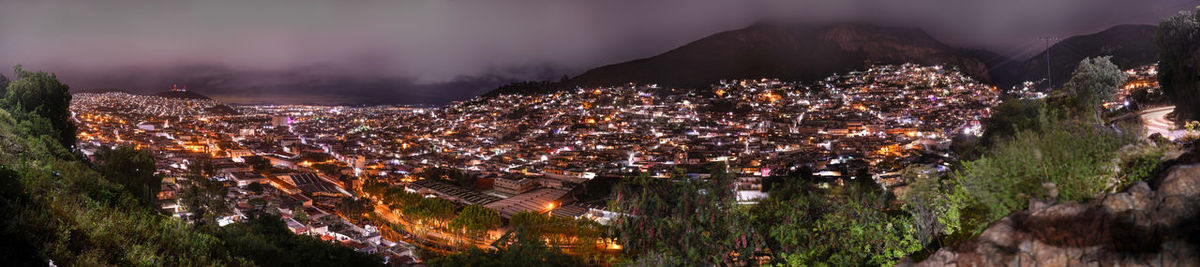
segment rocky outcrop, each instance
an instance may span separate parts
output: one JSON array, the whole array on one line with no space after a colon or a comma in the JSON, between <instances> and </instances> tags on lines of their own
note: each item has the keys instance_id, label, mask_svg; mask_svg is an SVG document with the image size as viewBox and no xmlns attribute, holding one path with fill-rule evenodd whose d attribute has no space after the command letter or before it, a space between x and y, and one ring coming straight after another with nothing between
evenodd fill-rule
<instances>
[{"instance_id":1,"label":"rocky outcrop","mask_svg":"<svg viewBox=\"0 0 1200 267\"><path fill-rule=\"evenodd\" d=\"M951 247L943 248L915 266L1200 266L1200 164L1173 166L1162 179L1150 182L1155 186L1140 181L1123 192L1108 195L1086 203L1054 203L1043 201L1032 201L1028 210L1012 214L993 224L975 240Z\"/></svg>"}]
</instances>

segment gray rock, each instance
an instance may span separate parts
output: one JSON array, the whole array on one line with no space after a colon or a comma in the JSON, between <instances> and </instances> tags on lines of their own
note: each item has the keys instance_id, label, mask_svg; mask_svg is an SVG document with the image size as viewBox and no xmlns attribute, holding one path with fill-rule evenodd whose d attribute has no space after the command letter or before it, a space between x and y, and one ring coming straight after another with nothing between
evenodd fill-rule
<instances>
[{"instance_id":1,"label":"gray rock","mask_svg":"<svg viewBox=\"0 0 1200 267\"><path fill-rule=\"evenodd\" d=\"M1159 187L1159 192L1166 196L1179 196L1189 198L1194 198L1200 196L1200 164L1187 165L1172 167L1168 175L1164 178Z\"/></svg>"}]
</instances>

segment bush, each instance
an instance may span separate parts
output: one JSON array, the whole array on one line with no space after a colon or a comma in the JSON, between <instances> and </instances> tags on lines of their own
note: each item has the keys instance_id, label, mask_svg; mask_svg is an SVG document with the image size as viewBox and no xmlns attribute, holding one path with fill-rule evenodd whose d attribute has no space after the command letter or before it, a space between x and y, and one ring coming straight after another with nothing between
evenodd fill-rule
<instances>
[{"instance_id":1,"label":"bush","mask_svg":"<svg viewBox=\"0 0 1200 267\"><path fill-rule=\"evenodd\" d=\"M1041 133L1030 131L1020 132L1010 139L1004 140L986 152L982 158L965 163L955 177L955 181L977 211L982 211L984 220L967 222L965 227L974 231L982 230L983 224L989 223L1018 210L1024 209L1029 199L1051 197L1061 201L1080 201L1089 199L1102 192L1115 182L1118 168L1113 162L1119 148L1136 140L1135 131L1119 131L1109 128L1070 120L1054 123Z\"/></svg>"},{"instance_id":2,"label":"bush","mask_svg":"<svg viewBox=\"0 0 1200 267\"><path fill-rule=\"evenodd\" d=\"M1164 170L1166 161L1168 156L1173 154L1178 155L1178 147L1173 144L1160 144L1149 142L1144 142L1124 147L1118 154L1120 155L1118 158L1120 171L1112 191L1119 191L1138 181L1146 181L1156 176Z\"/></svg>"}]
</instances>

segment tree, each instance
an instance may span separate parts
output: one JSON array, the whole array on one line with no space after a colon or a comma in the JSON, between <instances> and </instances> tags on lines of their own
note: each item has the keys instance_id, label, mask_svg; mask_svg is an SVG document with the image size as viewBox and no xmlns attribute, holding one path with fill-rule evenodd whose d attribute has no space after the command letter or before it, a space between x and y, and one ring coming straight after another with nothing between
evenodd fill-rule
<instances>
[{"instance_id":1,"label":"tree","mask_svg":"<svg viewBox=\"0 0 1200 267\"><path fill-rule=\"evenodd\" d=\"M610 205L615 211L629 215L615 220L614 225L626 252L641 256L663 260L667 263L675 265L729 265L739 262L747 262L758 245L759 236L748 223L748 214L737 210L736 197L733 187L733 176L725 172L724 163L712 166L712 176L707 179L689 179L678 175L670 179L654 179L644 174L620 184L615 191L615 200Z\"/></svg>"},{"instance_id":2,"label":"tree","mask_svg":"<svg viewBox=\"0 0 1200 267\"><path fill-rule=\"evenodd\" d=\"M292 209L293 211L293 219L303 224L307 224L308 220L309 222L309 217L307 213L302 205L298 205Z\"/></svg>"},{"instance_id":3,"label":"tree","mask_svg":"<svg viewBox=\"0 0 1200 267\"><path fill-rule=\"evenodd\" d=\"M247 201L247 204L253 206L255 210L262 211L263 207L267 206L267 202L264 198L258 197L257 198L253 198Z\"/></svg>"},{"instance_id":4,"label":"tree","mask_svg":"<svg viewBox=\"0 0 1200 267\"><path fill-rule=\"evenodd\" d=\"M267 159L261 156L246 156L248 157L243 157L243 161L247 164L251 166L255 171L262 173L270 172L272 166L270 160Z\"/></svg>"},{"instance_id":5,"label":"tree","mask_svg":"<svg viewBox=\"0 0 1200 267\"><path fill-rule=\"evenodd\" d=\"M341 174L342 167L337 164L331 163L317 163L312 165L313 168L317 170L326 175L332 176L336 176Z\"/></svg>"},{"instance_id":6,"label":"tree","mask_svg":"<svg viewBox=\"0 0 1200 267\"><path fill-rule=\"evenodd\" d=\"M183 179L185 182L180 193L180 202L192 215L190 219L196 224L202 226L216 222L216 218L231 211L230 202L226 197L227 190L223 184L210 178L214 171L213 167L210 161L201 159L188 165L188 172Z\"/></svg>"},{"instance_id":7,"label":"tree","mask_svg":"<svg viewBox=\"0 0 1200 267\"><path fill-rule=\"evenodd\" d=\"M375 196L380 196L384 194L385 190L388 190L390 187L387 183L380 181L377 179L365 179L362 188L362 192Z\"/></svg>"},{"instance_id":8,"label":"tree","mask_svg":"<svg viewBox=\"0 0 1200 267\"><path fill-rule=\"evenodd\" d=\"M428 178L438 179L454 183L462 187L473 188L477 179L477 178L469 173L455 169L443 168L430 168L422 173L422 175Z\"/></svg>"},{"instance_id":9,"label":"tree","mask_svg":"<svg viewBox=\"0 0 1200 267\"><path fill-rule=\"evenodd\" d=\"M161 189L163 179L155 174L156 168L155 161L151 153L128 146L121 146L115 149L104 147L97 151L95 164L98 170L108 179L121 185L138 199L147 204L152 204L156 202L158 193Z\"/></svg>"},{"instance_id":10,"label":"tree","mask_svg":"<svg viewBox=\"0 0 1200 267\"><path fill-rule=\"evenodd\" d=\"M251 259L255 265L266 266L381 266L383 261L377 256L357 252L351 248L323 241L314 237L305 235L296 235L290 232L279 216L270 214L255 214L246 222L231 224L211 231L223 241L223 246L228 248L230 254Z\"/></svg>"},{"instance_id":11,"label":"tree","mask_svg":"<svg viewBox=\"0 0 1200 267\"><path fill-rule=\"evenodd\" d=\"M11 82L7 77L2 74L0 74L0 98L1 98L7 95L7 87L10 82Z\"/></svg>"},{"instance_id":12,"label":"tree","mask_svg":"<svg viewBox=\"0 0 1200 267\"><path fill-rule=\"evenodd\" d=\"M1196 12L1181 11L1177 15L1161 20L1155 36L1155 43L1159 50L1158 78L1165 95L1175 103L1176 120L1180 122L1200 118L1200 55L1200 11L1199 6Z\"/></svg>"},{"instance_id":13,"label":"tree","mask_svg":"<svg viewBox=\"0 0 1200 267\"><path fill-rule=\"evenodd\" d=\"M462 212L455 218L448 223L450 228L459 230L468 235L476 237L489 230L499 227L501 223L500 216L495 210L479 205L469 205L464 208Z\"/></svg>"},{"instance_id":14,"label":"tree","mask_svg":"<svg viewBox=\"0 0 1200 267\"><path fill-rule=\"evenodd\" d=\"M1101 114L1101 103L1111 100L1117 89L1126 81L1127 76L1120 68L1111 62L1111 56L1087 58L1081 61L1069 80L1064 86L1071 94L1078 110L1092 113L1098 119Z\"/></svg>"},{"instance_id":15,"label":"tree","mask_svg":"<svg viewBox=\"0 0 1200 267\"><path fill-rule=\"evenodd\" d=\"M247 189L253 192L254 194L259 195L264 194L262 193L266 190L262 183L252 183L248 185L247 184Z\"/></svg>"},{"instance_id":16,"label":"tree","mask_svg":"<svg viewBox=\"0 0 1200 267\"><path fill-rule=\"evenodd\" d=\"M983 121L985 131L981 138L981 144L982 148L988 147L995 143L998 138L1002 138L1009 137L1021 131L1028 130L1040 132L1047 122L1047 117L1051 115L1049 110L1046 106L1046 101L1042 100L1022 99L1013 99L1004 102L992 109L992 115Z\"/></svg>"},{"instance_id":17,"label":"tree","mask_svg":"<svg viewBox=\"0 0 1200 267\"><path fill-rule=\"evenodd\" d=\"M437 198L422 198L414 205L403 207L402 212L405 216L418 221L418 223L423 223L432 221L436 223L443 222L450 219L454 216L454 210L453 203L443 199Z\"/></svg>"},{"instance_id":18,"label":"tree","mask_svg":"<svg viewBox=\"0 0 1200 267\"><path fill-rule=\"evenodd\" d=\"M510 266L514 267L537 266L582 266L583 262L554 248L549 247L536 235L523 228L518 228L512 233L516 240L509 242L498 242L496 250L486 251L473 247L465 252L434 259L429 262L429 266Z\"/></svg>"},{"instance_id":19,"label":"tree","mask_svg":"<svg viewBox=\"0 0 1200 267\"><path fill-rule=\"evenodd\" d=\"M405 189L397 187L389 187L383 191L382 196L383 201L391 207L395 205L395 209L401 209L406 206L417 205L424 197L419 194L407 192Z\"/></svg>"},{"instance_id":20,"label":"tree","mask_svg":"<svg viewBox=\"0 0 1200 267\"><path fill-rule=\"evenodd\" d=\"M773 189L769 197L750 209L751 223L765 237L763 251L771 253L776 262L794 266L817 265L836 265L859 266L892 265L901 258L921 248L921 244L914 235L911 219L907 214L887 212L895 209L890 203L891 193L882 189L869 178L851 180L844 186L825 189L806 182L806 179L790 178L795 183L783 183Z\"/></svg>"},{"instance_id":21,"label":"tree","mask_svg":"<svg viewBox=\"0 0 1200 267\"><path fill-rule=\"evenodd\" d=\"M72 148L75 144L75 134L76 128L69 118L70 114L69 108L72 96L69 92L69 86L60 82L54 74L43 72L30 72L18 65L13 68L17 76L17 80L7 83L3 103L4 107L17 113L27 113L39 116L48 120L52 132L48 134L55 138L63 147Z\"/></svg>"},{"instance_id":22,"label":"tree","mask_svg":"<svg viewBox=\"0 0 1200 267\"><path fill-rule=\"evenodd\" d=\"M356 199L347 199L339 203L336 208L339 213L351 219L358 220L364 218L364 214L368 213L372 211L372 204L370 200L366 198L360 198Z\"/></svg>"},{"instance_id":23,"label":"tree","mask_svg":"<svg viewBox=\"0 0 1200 267\"><path fill-rule=\"evenodd\" d=\"M903 196L904 208L913 218L913 225L916 232L916 236L923 244L927 245L939 240L939 237L952 235L961 229L961 217L960 213L966 203L966 198L961 191L954 190L954 184L949 181L944 181L940 177L925 177L913 179Z\"/></svg>"}]
</instances>

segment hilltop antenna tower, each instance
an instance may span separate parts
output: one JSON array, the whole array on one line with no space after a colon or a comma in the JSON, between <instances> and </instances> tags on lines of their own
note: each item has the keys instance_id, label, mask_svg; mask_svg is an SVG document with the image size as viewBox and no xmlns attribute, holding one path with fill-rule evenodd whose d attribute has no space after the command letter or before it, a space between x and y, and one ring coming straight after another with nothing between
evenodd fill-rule
<instances>
[{"instance_id":1,"label":"hilltop antenna tower","mask_svg":"<svg viewBox=\"0 0 1200 267\"><path fill-rule=\"evenodd\" d=\"M1048 36L1038 38L1045 41L1046 67L1046 72L1047 85L1050 90L1053 90L1053 85L1051 73L1051 42L1059 39L1060 38L1049 36Z\"/></svg>"}]
</instances>

